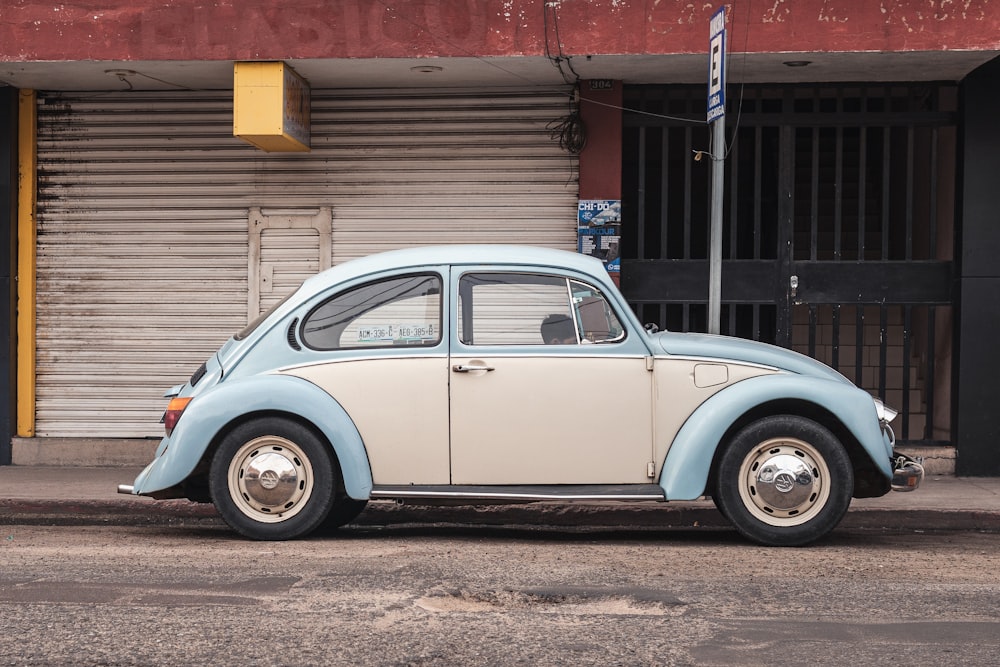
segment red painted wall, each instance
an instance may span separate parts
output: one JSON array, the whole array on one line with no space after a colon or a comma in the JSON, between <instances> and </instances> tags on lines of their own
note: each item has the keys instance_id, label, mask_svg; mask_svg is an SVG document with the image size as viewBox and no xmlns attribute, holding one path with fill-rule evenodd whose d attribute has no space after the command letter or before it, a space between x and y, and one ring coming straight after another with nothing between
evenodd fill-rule
<instances>
[{"instance_id":1,"label":"red painted wall","mask_svg":"<svg viewBox=\"0 0 1000 667\"><path fill-rule=\"evenodd\" d=\"M500 56L545 54L545 6L554 0L335 0L75 0L71 3L46 0L3 0L0 4L0 61L75 60L198 60L444 56ZM732 52L885 51L988 50L1000 48L1000 3L981 0L772 0L736 3L727 14ZM709 17L720 3L683 0L556 0L548 16L557 15L564 54L703 53L706 48ZM557 47L550 24L550 48Z\"/></svg>"},{"instance_id":2,"label":"red painted wall","mask_svg":"<svg viewBox=\"0 0 1000 667\"><path fill-rule=\"evenodd\" d=\"M587 143L580 154L579 199L621 199L622 149L622 119L623 87L621 81L614 81L612 90L592 90L592 81L582 81L580 114L587 131Z\"/></svg>"}]
</instances>

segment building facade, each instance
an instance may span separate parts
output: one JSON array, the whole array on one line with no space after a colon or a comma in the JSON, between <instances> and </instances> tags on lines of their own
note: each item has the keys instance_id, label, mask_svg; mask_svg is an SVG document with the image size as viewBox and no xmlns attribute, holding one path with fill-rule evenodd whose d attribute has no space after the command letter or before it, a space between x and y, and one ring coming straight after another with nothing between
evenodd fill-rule
<instances>
[{"instance_id":1,"label":"building facade","mask_svg":"<svg viewBox=\"0 0 1000 667\"><path fill-rule=\"evenodd\" d=\"M0 223L5 232L2 272L5 397L0 423L0 463L64 460L81 437L104 445L91 462L144 460L159 429L163 390L183 380L225 338L317 269L380 250L429 243L510 242L578 250L580 202L621 202L617 245L622 289L644 321L677 330L708 331L710 164L725 161L721 331L797 349L824 361L903 411L896 435L924 455L961 474L1000 474L991 368L1000 367L992 336L1000 317L1000 272L993 258L1000 230L992 199L1000 132L992 121L1000 107L1000 9L985 2L799 2L725 7L725 156L713 156L706 114L710 21L717 7L599 0L480 2L453 0L198 3L107 0L98 9L16 0L0 8ZM259 62L293 77L296 98L279 98L278 114L296 125L269 138L246 130L249 114L239 103L272 85L239 77Z\"/></svg>"}]
</instances>

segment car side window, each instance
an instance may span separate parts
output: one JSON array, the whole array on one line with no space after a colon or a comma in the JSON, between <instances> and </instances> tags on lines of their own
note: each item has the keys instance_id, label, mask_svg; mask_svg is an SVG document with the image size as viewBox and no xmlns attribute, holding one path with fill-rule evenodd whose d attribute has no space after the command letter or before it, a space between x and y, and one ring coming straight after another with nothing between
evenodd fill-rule
<instances>
[{"instance_id":1,"label":"car side window","mask_svg":"<svg viewBox=\"0 0 1000 667\"><path fill-rule=\"evenodd\" d=\"M594 287L563 277L533 274L501 273L477 273L463 275L459 282L459 299L458 338L465 345L578 345L582 343L615 342L624 339L624 331L603 294Z\"/></svg>"},{"instance_id":2,"label":"car side window","mask_svg":"<svg viewBox=\"0 0 1000 667\"><path fill-rule=\"evenodd\" d=\"M302 340L308 347L319 350L330 350L403 346L433 346L441 341L441 279L436 275L409 275L365 284L333 296L312 310L304 319L301 330Z\"/></svg>"},{"instance_id":3,"label":"car side window","mask_svg":"<svg viewBox=\"0 0 1000 667\"><path fill-rule=\"evenodd\" d=\"M622 341L625 337L625 330L606 298L600 291L593 287L578 281L570 280L570 288L575 318L583 343L613 343Z\"/></svg>"}]
</instances>

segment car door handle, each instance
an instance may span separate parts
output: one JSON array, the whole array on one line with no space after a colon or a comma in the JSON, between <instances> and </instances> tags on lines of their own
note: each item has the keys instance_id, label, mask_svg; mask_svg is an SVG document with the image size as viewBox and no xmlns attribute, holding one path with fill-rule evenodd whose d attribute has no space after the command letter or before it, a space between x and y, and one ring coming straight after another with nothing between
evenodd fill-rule
<instances>
[{"instance_id":1,"label":"car door handle","mask_svg":"<svg viewBox=\"0 0 1000 667\"><path fill-rule=\"evenodd\" d=\"M483 371L487 372L494 371L495 367L484 365L469 365L459 364L452 367L453 371L459 373L465 373L479 371Z\"/></svg>"}]
</instances>

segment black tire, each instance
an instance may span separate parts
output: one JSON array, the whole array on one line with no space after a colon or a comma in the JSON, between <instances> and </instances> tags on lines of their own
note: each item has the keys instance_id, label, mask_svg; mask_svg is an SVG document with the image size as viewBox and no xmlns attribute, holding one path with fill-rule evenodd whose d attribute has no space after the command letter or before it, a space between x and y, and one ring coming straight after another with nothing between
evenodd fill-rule
<instances>
[{"instance_id":1,"label":"black tire","mask_svg":"<svg viewBox=\"0 0 1000 667\"><path fill-rule=\"evenodd\" d=\"M742 535L761 544L771 546L800 546L821 538L834 529L848 509L853 493L853 470L849 456L840 441L821 424L800 416L781 415L764 418L750 424L737 433L727 445L719 462L714 500L722 513Z\"/></svg>"},{"instance_id":2,"label":"black tire","mask_svg":"<svg viewBox=\"0 0 1000 667\"><path fill-rule=\"evenodd\" d=\"M356 500L345 495L337 498L325 520L322 523L319 530L324 533L332 532L343 526L352 522L364 511L368 503L368 500Z\"/></svg>"},{"instance_id":3,"label":"black tire","mask_svg":"<svg viewBox=\"0 0 1000 667\"><path fill-rule=\"evenodd\" d=\"M238 426L225 436L213 458L210 471L210 490L213 503L226 523L241 535L258 540L289 540L308 535L327 518L333 503L336 475L329 448L313 431L299 423L284 418L268 417L251 421Z\"/></svg>"},{"instance_id":4,"label":"black tire","mask_svg":"<svg viewBox=\"0 0 1000 667\"><path fill-rule=\"evenodd\" d=\"M727 515L725 509L722 505L718 498L718 493L716 492L711 498L716 508L722 516L726 521L732 522Z\"/></svg>"}]
</instances>

